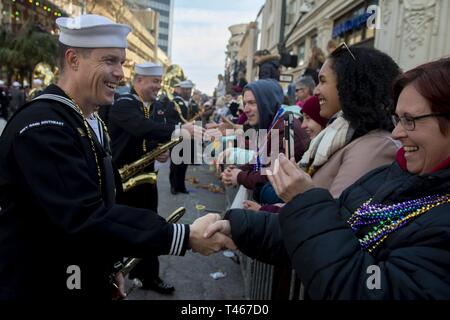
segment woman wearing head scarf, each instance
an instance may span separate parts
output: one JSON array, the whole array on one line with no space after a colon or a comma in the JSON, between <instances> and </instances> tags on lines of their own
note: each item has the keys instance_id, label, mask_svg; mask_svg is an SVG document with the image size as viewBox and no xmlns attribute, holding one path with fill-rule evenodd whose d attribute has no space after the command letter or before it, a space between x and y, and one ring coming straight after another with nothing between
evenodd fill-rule
<instances>
[{"instance_id":1,"label":"woman wearing head scarf","mask_svg":"<svg viewBox=\"0 0 450 320\"><path fill-rule=\"evenodd\" d=\"M306 100L301 110L303 115L302 127L308 135L311 140L312 140L326 127L328 120L320 115L320 105L319 100L315 95Z\"/></svg>"}]
</instances>

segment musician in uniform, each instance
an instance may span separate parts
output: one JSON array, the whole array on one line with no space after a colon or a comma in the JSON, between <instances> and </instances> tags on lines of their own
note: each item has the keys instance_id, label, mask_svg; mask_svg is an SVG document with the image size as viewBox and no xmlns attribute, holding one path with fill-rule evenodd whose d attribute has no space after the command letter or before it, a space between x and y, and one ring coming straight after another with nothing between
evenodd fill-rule
<instances>
[{"instance_id":1,"label":"musician in uniform","mask_svg":"<svg viewBox=\"0 0 450 320\"><path fill-rule=\"evenodd\" d=\"M175 119L171 119L172 122L178 121L181 123L186 122L190 120L192 112L189 104L192 92L193 84L190 80L186 80L181 82L176 86L174 96L174 102L178 105L180 113L175 114ZM185 185L185 179L188 163L183 162L179 164L175 164L171 159L170 172L170 177L171 193L175 195L181 193L188 194L189 192ZM195 150L190 149L192 155ZM181 152L179 156L184 156Z\"/></svg>"},{"instance_id":2,"label":"musician in uniform","mask_svg":"<svg viewBox=\"0 0 450 320\"><path fill-rule=\"evenodd\" d=\"M161 86L161 82L164 71L163 65L148 62L141 64L136 64L133 85L129 93L122 94L115 101L109 112L108 126L110 133L113 158L117 167L121 168L138 160L153 149L160 143L164 143L170 140L172 133L175 129L175 124L166 121L164 111L167 107L163 106L161 102L156 99ZM138 278L143 284L142 289L151 289L164 294L174 292L174 287L164 282L159 276L159 265L158 256L144 259L130 272L130 278ZM122 193L118 199L119 203L135 207L148 209L156 213L158 212L158 194L156 181L148 181L135 186L131 189ZM146 174L155 172L153 163L138 174ZM156 160L162 162L167 161L169 155L169 150Z\"/></svg>"},{"instance_id":3,"label":"musician in uniform","mask_svg":"<svg viewBox=\"0 0 450 320\"><path fill-rule=\"evenodd\" d=\"M110 276L113 262L120 257L144 257L164 254L183 255L188 247L203 253L209 253L220 249L231 240L221 234L213 242L202 238L206 225L212 220L218 219L217 215L206 215L190 225L166 223L164 219L147 210L115 204L115 191L108 137L105 128L96 115L97 106L111 104L116 86L123 77L122 65L125 60L126 37L131 30L129 26L116 23L99 15L83 15L75 18L59 18L55 21L61 30L59 37L59 65L61 74L57 84L48 86L39 97L19 109L7 125L0 139L0 299L43 299L50 301L68 298L111 299Z\"/></svg>"}]
</instances>

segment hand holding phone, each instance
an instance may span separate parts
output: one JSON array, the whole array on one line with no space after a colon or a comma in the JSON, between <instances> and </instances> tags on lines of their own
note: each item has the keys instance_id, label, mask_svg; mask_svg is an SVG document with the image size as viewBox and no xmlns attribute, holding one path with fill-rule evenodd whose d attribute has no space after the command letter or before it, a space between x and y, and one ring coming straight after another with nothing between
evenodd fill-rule
<instances>
[{"instance_id":1,"label":"hand holding phone","mask_svg":"<svg viewBox=\"0 0 450 320\"><path fill-rule=\"evenodd\" d=\"M293 157L294 157L295 153L294 146L294 127L293 129L294 114L291 112L286 112L284 115L284 135L285 153L287 158L289 159Z\"/></svg>"}]
</instances>

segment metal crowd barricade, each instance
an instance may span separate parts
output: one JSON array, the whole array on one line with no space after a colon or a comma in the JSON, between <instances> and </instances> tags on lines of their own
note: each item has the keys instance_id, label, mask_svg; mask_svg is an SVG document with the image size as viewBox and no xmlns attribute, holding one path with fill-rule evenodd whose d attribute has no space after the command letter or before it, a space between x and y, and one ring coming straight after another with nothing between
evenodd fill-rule
<instances>
[{"instance_id":1,"label":"metal crowd barricade","mask_svg":"<svg viewBox=\"0 0 450 320\"><path fill-rule=\"evenodd\" d=\"M246 299L251 300L304 300L304 289L294 270L290 268L269 265L253 259L241 253L240 252L239 257L244 282L245 294ZM238 188L226 188L226 208L230 207L238 191Z\"/></svg>"},{"instance_id":2,"label":"metal crowd barricade","mask_svg":"<svg viewBox=\"0 0 450 320\"><path fill-rule=\"evenodd\" d=\"M253 300L303 300L304 298L303 287L294 270L282 267L269 265L253 259L240 253L241 269L244 280L245 295L246 299Z\"/></svg>"}]
</instances>

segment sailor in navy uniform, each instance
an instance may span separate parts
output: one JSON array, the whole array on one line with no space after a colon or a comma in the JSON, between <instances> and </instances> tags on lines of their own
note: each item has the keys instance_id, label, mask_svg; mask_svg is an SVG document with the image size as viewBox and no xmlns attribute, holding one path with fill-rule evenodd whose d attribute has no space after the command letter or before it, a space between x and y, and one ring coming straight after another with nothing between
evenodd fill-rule
<instances>
[{"instance_id":1,"label":"sailor in navy uniform","mask_svg":"<svg viewBox=\"0 0 450 320\"><path fill-rule=\"evenodd\" d=\"M167 122L164 116L164 105L156 99L161 86L161 81L164 71L163 65L147 62L142 64L136 64L134 72L133 86L129 93L122 94L115 101L109 112L108 126L112 141L112 147L114 163L119 168L132 163L140 159L159 144L170 141L172 134L175 129L175 124ZM158 256L144 259L130 272L130 278L138 278L142 283L144 289L152 289L164 294L173 292L175 287L164 282L159 276L159 267ZM117 200L120 204L151 210L157 214L158 210L158 192L156 183L145 183L136 186L120 195ZM138 174L154 173L154 164L151 165ZM157 159L161 162L167 162L169 151Z\"/></svg>"},{"instance_id":2,"label":"sailor in navy uniform","mask_svg":"<svg viewBox=\"0 0 450 320\"><path fill-rule=\"evenodd\" d=\"M185 122L190 120L190 114L189 103L194 85L190 80L179 82L178 87L179 88L174 95L174 101L178 106L181 114L178 113L177 118L179 122ZM171 160L170 173L170 177L171 193L175 195L178 193L182 193L187 194L189 193L185 185L185 180L188 164L184 160L181 164L176 164ZM191 155L195 151L190 148ZM184 156L181 152L179 156Z\"/></svg>"},{"instance_id":3,"label":"sailor in navy uniform","mask_svg":"<svg viewBox=\"0 0 450 320\"><path fill-rule=\"evenodd\" d=\"M44 299L49 301L67 298L98 299L111 299L110 276L113 262L120 257L146 257L164 254L183 255L188 247L206 254L220 249L228 239L217 233L215 240L203 239L204 226L217 217L206 216L190 225L166 223L164 219L147 210L115 204L115 189L107 131L95 114L97 106L111 104L116 86L123 77L122 65L125 60L126 37L131 30L129 26L116 23L99 15L83 15L75 18L58 18L56 22L61 30L59 37L60 65L61 74L57 85L51 85L36 99L20 108L9 122L0 138L0 299Z\"/></svg>"}]
</instances>

